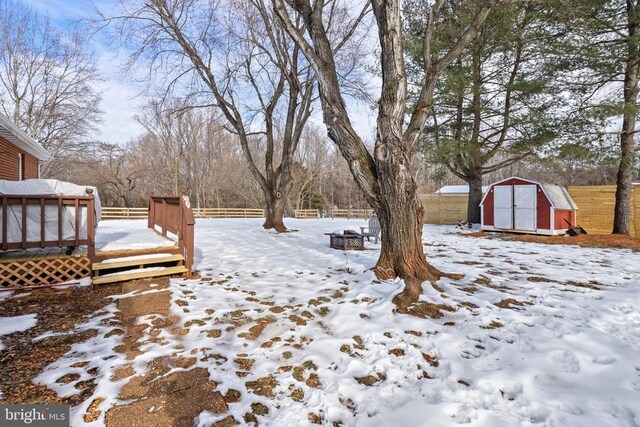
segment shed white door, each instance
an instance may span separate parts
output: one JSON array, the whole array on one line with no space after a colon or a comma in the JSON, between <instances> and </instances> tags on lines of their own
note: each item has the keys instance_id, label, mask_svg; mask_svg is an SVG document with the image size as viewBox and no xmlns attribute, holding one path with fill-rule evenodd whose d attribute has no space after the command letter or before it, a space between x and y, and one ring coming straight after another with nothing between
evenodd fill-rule
<instances>
[{"instance_id":1,"label":"shed white door","mask_svg":"<svg viewBox=\"0 0 640 427\"><path fill-rule=\"evenodd\" d=\"M536 205L537 187L534 185L514 185L514 218L515 224L514 228L518 230L536 231Z\"/></svg>"},{"instance_id":2,"label":"shed white door","mask_svg":"<svg viewBox=\"0 0 640 427\"><path fill-rule=\"evenodd\" d=\"M494 227L497 229L513 229L513 186L494 186Z\"/></svg>"}]
</instances>

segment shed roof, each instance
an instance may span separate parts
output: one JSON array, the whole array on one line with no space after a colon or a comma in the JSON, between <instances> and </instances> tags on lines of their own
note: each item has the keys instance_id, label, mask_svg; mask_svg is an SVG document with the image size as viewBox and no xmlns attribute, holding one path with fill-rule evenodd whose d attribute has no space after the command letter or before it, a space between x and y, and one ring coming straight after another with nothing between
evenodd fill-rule
<instances>
[{"instance_id":1,"label":"shed roof","mask_svg":"<svg viewBox=\"0 0 640 427\"><path fill-rule=\"evenodd\" d=\"M23 131L4 115L0 113L0 136L17 147L41 160L45 161L52 160L53 156L40 144L38 142Z\"/></svg>"},{"instance_id":2,"label":"shed roof","mask_svg":"<svg viewBox=\"0 0 640 427\"><path fill-rule=\"evenodd\" d=\"M548 198L550 202L555 209L566 210L578 210L578 207L569 194L567 188L555 184L545 183L540 183L540 184Z\"/></svg>"}]
</instances>

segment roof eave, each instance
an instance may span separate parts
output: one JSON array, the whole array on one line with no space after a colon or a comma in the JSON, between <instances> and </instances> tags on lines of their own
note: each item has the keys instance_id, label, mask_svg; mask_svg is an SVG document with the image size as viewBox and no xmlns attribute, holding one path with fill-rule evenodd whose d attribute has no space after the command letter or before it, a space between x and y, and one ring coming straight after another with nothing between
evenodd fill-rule
<instances>
[{"instance_id":1,"label":"roof eave","mask_svg":"<svg viewBox=\"0 0 640 427\"><path fill-rule=\"evenodd\" d=\"M13 144L42 161L48 161L53 160L53 156L34 139L27 134L2 114L0 114L0 135L8 141ZM6 132L2 132L3 129Z\"/></svg>"}]
</instances>

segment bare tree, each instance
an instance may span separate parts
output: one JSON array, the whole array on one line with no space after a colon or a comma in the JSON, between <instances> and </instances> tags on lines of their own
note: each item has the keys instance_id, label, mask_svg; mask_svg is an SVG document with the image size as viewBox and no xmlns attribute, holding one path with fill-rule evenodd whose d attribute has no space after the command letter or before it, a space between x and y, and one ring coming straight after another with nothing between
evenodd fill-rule
<instances>
[{"instance_id":1,"label":"bare tree","mask_svg":"<svg viewBox=\"0 0 640 427\"><path fill-rule=\"evenodd\" d=\"M431 6L425 19L422 45L424 77L419 88L415 107L407 124L404 119L407 109L407 79L405 70L404 43L401 18L400 0L370 0L378 30L382 82L374 153L370 152L355 131L346 108L336 67L335 52L339 45L333 44L327 32L326 8L332 8L336 2L301 0L272 0L276 14L314 68L318 80L324 120L330 137L337 146L348 163L352 174L366 198L379 217L382 229L382 249L374 271L379 278L390 278L398 276L405 279L405 289L393 299L400 309L404 310L417 301L423 280L437 280L442 273L427 263L422 244L422 229L423 209L416 195L417 186L411 169L413 152L431 111L434 91L439 76L459 55L475 36L498 0L487 0L474 18L448 50L436 57L432 54L433 33L438 21L444 19L449 6L456 8L457 1L444 6L444 0L438 0ZM295 23L304 22L303 29Z\"/></svg>"},{"instance_id":2,"label":"bare tree","mask_svg":"<svg viewBox=\"0 0 640 427\"><path fill-rule=\"evenodd\" d=\"M100 149L104 165L106 165L104 178L100 183L103 190L106 195L116 201L118 206L130 207L135 206L135 192L140 180L144 177L146 170L143 165L136 161L135 157L130 155L133 147L122 147L116 144L101 144Z\"/></svg>"},{"instance_id":3,"label":"bare tree","mask_svg":"<svg viewBox=\"0 0 640 427\"><path fill-rule=\"evenodd\" d=\"M76 30L62 31L53 27L46 18L41 17L29 8L9 0L0 0L0 111L40 142L56 159L43 169L44 176L55 176L66 158L78 156L84 150L89 137L100 117L99 103L100 95L93 86L100 79L94 58L86 49L85 37Z\"/></svg>"},{"instance_id":4,"label":"bare tree","mask_svg":"<svg viewBox=\"0 0 640 427\"><path fill-rule=\"evenodd\" d=\"M264 228L286 231L283 219L286 201L292 185L292 170L293 158L305 124L310 114L315 85L315 77L300 51L261 0L234 0L225 5L208 1L178 0L171 2L156 0L141 2L121 1L122 13L116 16L103 16L105 22L112 24L120 36L137 46L137 50L132 56L132 65L149 59L151 73L161 68L168 77L163 83L167 94L186 90L187 105L218 107L222 113L230 131L237 135L246 163L263 194L266 217ZM252 147L262 147L260 158Z\"/></svg>"}]
</instances>

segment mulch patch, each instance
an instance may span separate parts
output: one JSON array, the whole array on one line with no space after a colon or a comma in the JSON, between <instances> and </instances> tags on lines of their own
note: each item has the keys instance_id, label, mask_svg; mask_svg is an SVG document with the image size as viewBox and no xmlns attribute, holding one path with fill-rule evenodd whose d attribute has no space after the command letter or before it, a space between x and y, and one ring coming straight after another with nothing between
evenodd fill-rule
<instances>
[{"instance_id":1,"label":"mulch patch","mask_svg":"<svg viewBox=\"0 0 640 427\"><path fill-rule=\"evenodd\" d=\"M640 239L625 235L611 234L603 235L589 234L572 237L566 236L546 236L534 235L504 234L497 235L499 239L507 236L516 241L536 243L574 245L584 247L606 248L627 249L635 251L640 251ZM492 235L492 233L482 232L476 232L472 233L462 234L463 236L478 237L487 237Z\"/></svg>"},{"instance_id":2,"label":"mulch patch","mask_svg":"<svg viewBox=\"0 0 640 427\"><path fill-rule=\"evenodd\" d=\"M519 301L515 299L511 298L507 298L507 299L502 300L494 304L495 305L501 308L510 309L515 309L518 307L522 307L526 305L532 305L532 303L528 301Z\"/></svg>"},{"instance_id":3,"label":"mulch patch","mask_svg":"<svg viewBox=\"0 0 640 427\"><path fill-rule=\"evenodd\" d=\"M85 393L61 398L52 390L43 385L32 383L33 378L42 372L47 365L54 362L68 352L73 344L85 341L96 334L96 330L74 331L75 325L84 321L85 317L101 309L111 302L107 297L120 292L120 285L100 285L102 286L78 287L64 290L44 289L32 290L30 295L4 300L0 306L0 316L9 317L35 313L37 317L37 323L33 328L3 337L2 341L6 348L0 355L0 382L3 394L3 403L11 404L26 403L55 404L78 404L91 394ZM31 340L48 331L66 333L62 335L49 337L35 342Z\"/></svg>"},{"instance_id":4,"label":"mulch patch","mask_svg":"<svg viewBox=\"0 0 640 427\"><path fill-rule=\"evenodd\" d=\"M428 318L437 319L443 317L444 315L443 311L448 312L453 312L456 310L454 308L446 305L440 304L435 304L429 303L425 301L418 301L410 306L406 311L397 310L398 312L410 314L417 317L425 319Z\"/></svg>"}]
</instances>

